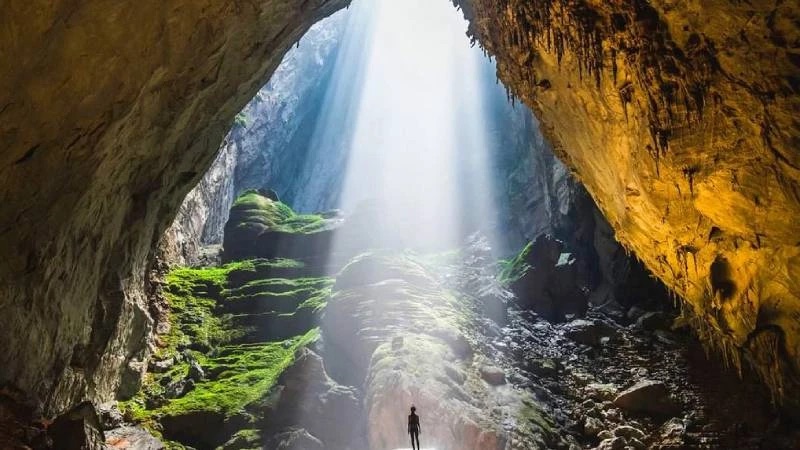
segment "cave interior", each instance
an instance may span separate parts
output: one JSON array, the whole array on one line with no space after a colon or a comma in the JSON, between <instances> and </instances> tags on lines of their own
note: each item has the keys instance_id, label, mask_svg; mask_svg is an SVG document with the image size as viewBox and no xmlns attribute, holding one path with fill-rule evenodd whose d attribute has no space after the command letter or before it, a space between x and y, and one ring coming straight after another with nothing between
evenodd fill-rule
<instances>
[{"instance_id":1,"label":"cave interior","mask_svg":"<svg viewBox=\"0 0 800 450\"><path fill-rule=\"evenodd\" d=\"M247 449L345 450L410 448L407 418L412 405L420 416L422 448L430 450L800 448L800 48L800 6L796 2L528 0L274 0L222 3L211 0L37 1L10 4L0 19L0 140L0 253L0 449L240 450Z\"/></svg>"}]
</instances>

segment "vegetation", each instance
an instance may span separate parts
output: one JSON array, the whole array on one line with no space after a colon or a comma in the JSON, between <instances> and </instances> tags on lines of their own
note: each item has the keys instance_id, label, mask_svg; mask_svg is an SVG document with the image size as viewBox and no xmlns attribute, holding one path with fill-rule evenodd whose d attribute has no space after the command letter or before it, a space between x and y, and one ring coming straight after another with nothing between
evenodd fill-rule
<instances>
[{"instance_id":1,"label":"vegetation","mask_svg":"<svg viewBox=\"0 0 800 450\"><path fill-rule=\"evenodd\" d=\"M256 190L248 190L238 197L233 206L231 213L232 221L240 228L256 227L261 231L266 230L290 233L311 233L323 230L327 222L321 215L311 214L297 214L287 205L279 201L273 200Z\"/></svg>"},{"instance_id":2,"label":"vegetation","mask_svg":"<svg viewBox=\"0 0 800 450\"><path fill-rule=\"evenodd\" d=\"M269 398L280 375L293 362L296 350L317 341L319 334L318 328L311 328L285 340L258 342L243 342L241 338L248 332L248 328L235 325L234 316L226 311L225 305L238 302L247 302L259 297L270 299L284 298L292 312L308 309L316 311L325 306L333 283L333 279L322 277L270 277L274 271L281 271L285 275L301 275L305 267L302 262L286 259L256 259L230 263L220 267L196 268L177 267L166 276L164 295L169 307L169 331L159 336L159 348L153 359L163 366L146 375L142 389L133 399L120 403L120 407L129 418L142 423L158 435L160 418L171 416L181 416L200 411L230 416L241 414L259 415L259 406ZM237 443L259 444L258 431L247 429L230 438ZM193 365L201 368L204 375L200 380L189 375ZM183 448L179 443L168 443L168 448L175 449Z\"/></svg>"},{"instance_id":3,"label":"vegetation","mask_svg":"<svg viewBox=\"0 0 800 450\"><path fill-rule=\"evenodd\" d=\"M527 261L532 250L533 243L529 242L515 257L509 260L500 260L500 270L498 276L499 281L505 285L510 285L522 278L532 267L525 261Z\"/></svg>"}]
</instances>

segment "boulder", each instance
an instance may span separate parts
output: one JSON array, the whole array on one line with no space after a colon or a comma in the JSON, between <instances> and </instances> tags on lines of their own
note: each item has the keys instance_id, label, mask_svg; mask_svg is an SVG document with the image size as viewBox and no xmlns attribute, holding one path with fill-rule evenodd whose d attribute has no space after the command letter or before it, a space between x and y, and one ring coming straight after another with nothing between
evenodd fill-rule
<instances>
[{"instance_id":1,"label":"boulder","mask_svg":"<svg viewBox=\"0 0 800 450\"><path fill-rule=\"evenodd\" d=\"M101 425L103 430L108 430L119 427L124 421L123 415L115 403L108 403L110 404L103 405L99 408L98 413Z\"/></svg>"},{"instance_id":2,"label":"boulder","mask_svg":"<svg viewBox=\"0 0 800 450\"><path fill-rule=\"evenodd\" d=\"M632 439L636 439L641 440L645 438L645 434L640 430L631 426L627 425L623 425L617 427L612 430L612 433L616 436L625 438L627 440Z\"/></svg>"},{"instance_id":3,"label":"boulder","mask_svg":"<svg viewBox=\"0 0 800 450\"><path fill-rule=\"evenodd\" d=\"M587 436L596 437L604 428L603 423L599 419L592 417L587 417L584 422L583 428L584 432Z\"/></svg>"},{"instance_id":4,"label":"boulder","mask_svg":"<svg viewBox=\"0 0 800 450\"><path fill-rule=\"evenodd\" d=\"M594 321L579 319L566 324L563 329L565 336L578 343L590 346L598 346L607 342L618 335L617 330L611 326L599 321Z\"/></svg>"},{"instance_id":5,"label":"boulder","mask_svg":"<svg viewBox=\"0 0 800 450\"><path fill-rule=\"evenodd\" d=\"M242 194L236 201L231 209L228 221L225 226L222 258L225 262L250 258L272 258L311 259L327 255L333 239L333 232L326 228L329 222L320 215L297 215L291 208L262 191L250 190Z\"/></svg>"},{"instance_id":6,"label":"boulder","mask_svg":"<svg viewBox=\"0 0 800 450\"><path fill-rule=\"evenodd\" d=\"M557 360L550 358L538 358L528 361L527 369L533 373L543 377L553 377L557 375L559 364Z\"/></svg>"},{"instance_id":7,"label":"boulder","mask_svg":"<svg viewBox=\"0 0 800 450\"><path fill-rule=\"evenodd\" d=\"M591 383L585 387L587 397L600 401L613 400L616 396L618 391L617 387L613 384L609 383Z\"/></svg>"},{"instance_id":8,"label":"boulder","mask_svg":"<svg viewBox=\"0 0 800 450\"><path fill-rule=\"evenodd\" d=\"M190 361L189 368L187 378L196 382L202 381L205 377L205 374L202 368L197 361Z\"/></svg>"},{"instance_id":9,"label":"boulder","mask_svg":"<svg viewBox=\"0 0 800 450\"><path fill-rule=\"evenodd\" d=\"M668 315L662 312L656 312L652 311L650 312L646 312L636 319L636 326L644 330L652 331L660 329L665 329L669 328L671 321Z\"/></svg>"},{"instance_id":10,"label":"boulder","mask_svg":"<svg viewBox=\"0 0 800 450\"><path fill-rule=\"evenodd\" d=\"M169 370L173 366L175 362L175 358L171 357L166 359L158 360L150 360L148 367L148 371L152 373L163 373Z\"/></svg>"},{"instance_id":11,"label":"boulder","mask_svg":"<svg viewBox=\"0 0 800 450\"><path fill-rule=\"evenodd\" d=\"M166 448L162 442L156 438L143 428L138 426L123 426L123 427L112 429L106 433L106 444L110 450L161 450Z\"/></svg>"},{"instance_id":12,"label":"boulder","mask_svg":"<svg viewBox=\"0 0 800 450\"><path fill-rule=\"evenodd\" d=\"M613 437L606 439L602 440L595 450L625 450L628 445L627 441L621 437Z\"/></svg>"},{"instance_id":13,"label":"boulder","mask_svg":"<svg viewBox=\"0 0 800 450\"><path fill-rule=\"evenodd\" d=\"M635 413L639 413L658 416L667 416L675 414L681 411L679 407L670 396L667 387L663 382L650 380L643 380L622 392L615 398L614 405L624 410Z\"/></svg>"},{"instance_id":14,"label":"boulder","mask_svg":"<svg viewBox=\"0 0 800 450\"><path fill-rule=\"evenodd\" d=\"M492 385L501 385L506 383L506 379L505 372L501 368L494 366L482 366L479 370L481 377L488 383Z\"/></svg>"},{"instance_id":15,"label":"boulder","mask_svg":"<svg viewBox=\"0 0 800 450\"><path fill-rule=\"evenodd\" d=\"M520 305L535 312L550 322L563 322L569 317L582 317L587 312L589 293L586 280L584 280L575 258L571 253L564 252L564 243L548 235L542 235L523 250L511 264L508 275L512 281L510 288L516 295Z\"/></svg>"},{"instance_id":16,"label":"boulder","mask_svg":"<svg viewBox=\"0 0 800 450\"><path fill-rule=\"evenodd\" d=\"M321 441L304 429L292 429L276 434L269 442L267 448L278 450L323 450L325 447Z\"/></svg>"},{"instance_id":17,"label":"boulder","mask_svg":"<svg viewBox=\"0 0 800 450\"><path fill-rule=\"evenodd\" d=\"M276 408L268 414L265 421L268 426L280 429L298 428L302 427L302 440L307 441L305 434L309 433L333 448L344 448L350 443L360 415L360 403L355 389L338 384L328 376L321 357L308 348L301 348L297 353L295 362L281 374L278 383L282 388ZM288 446L287 448L306 448Z\"/></svg>"}]
</instances>

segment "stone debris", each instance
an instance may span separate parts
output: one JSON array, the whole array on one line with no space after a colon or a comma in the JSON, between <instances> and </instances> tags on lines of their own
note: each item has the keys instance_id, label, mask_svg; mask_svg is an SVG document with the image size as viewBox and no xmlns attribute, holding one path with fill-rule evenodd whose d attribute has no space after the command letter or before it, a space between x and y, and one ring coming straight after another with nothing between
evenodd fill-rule
<instances>
[{"instance_id":1,"label":"stone debris","mask_svg":"<svg viewBox=\"0 0 800 450\"><path fill-rule=\"evenodd\" d=\"M656 415L665 415L667 416L679 413L680 409L669 395L668 389L663 382L650 380L642 380L619 394L614 400L614 404L621 409L632 412Z\"/></svg>"}]
</instances>

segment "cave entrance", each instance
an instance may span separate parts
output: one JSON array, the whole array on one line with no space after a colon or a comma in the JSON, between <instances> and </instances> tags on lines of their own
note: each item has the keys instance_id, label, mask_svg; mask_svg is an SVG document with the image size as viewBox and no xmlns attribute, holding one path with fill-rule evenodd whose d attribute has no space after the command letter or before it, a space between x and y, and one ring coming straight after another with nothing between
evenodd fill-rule
<instances>
[{"instance_id":1,"label":"cave entrance","mask_svg":"<svg viewBox=\"0 0 800 450\"><path fill-rule=\"evenodd\" d=\"M201 448L401 448L408 441L406 418L412 404L422 416L423 448L460 449L555 448L596 445L634 447L682 444L692 410L728 398L708 397L688 369L687 341L668 329L675 312L662 287L618 243L591 199L552 153L529 109L515 102L497 80L495 63L470 43L461 13L443 0L361 0L315 25L286 55L268 83L238 115L211 169L187 198L168 234L182 259L166 278L172 321L164 349L133 411L148 420L157 420L164 438Z\"/></svg>"},{"instance_id":2,"label":"cave entrance","mask_svg":"<svg viewBox=\"0 0 800 450\"><path fill-rule=\"evenodd\" d=\"M468 235L480 229L490 239L497 254L516 252L527 239L565 224L570 197L568 172L554 157L538 129L538 123L525 105L515 104L497 78L494 64L466 35L467 24L460 12L445 2L412 2L407 4L360 2L316 24L287 54L270 81L238 115L213 167L184 204L186 215L195 214L194 227L201 229L183 247L187 263L197 259L199 248L221 244L228 212L236 197L251 188L270 192L298 213L309 214L336 211L344 216L367 211L377 223L373 231L385 230L388 239L443 248L457 246ZM195 201L204 198L220 199L213 202Z\"/></svg>"}]
</instances>

